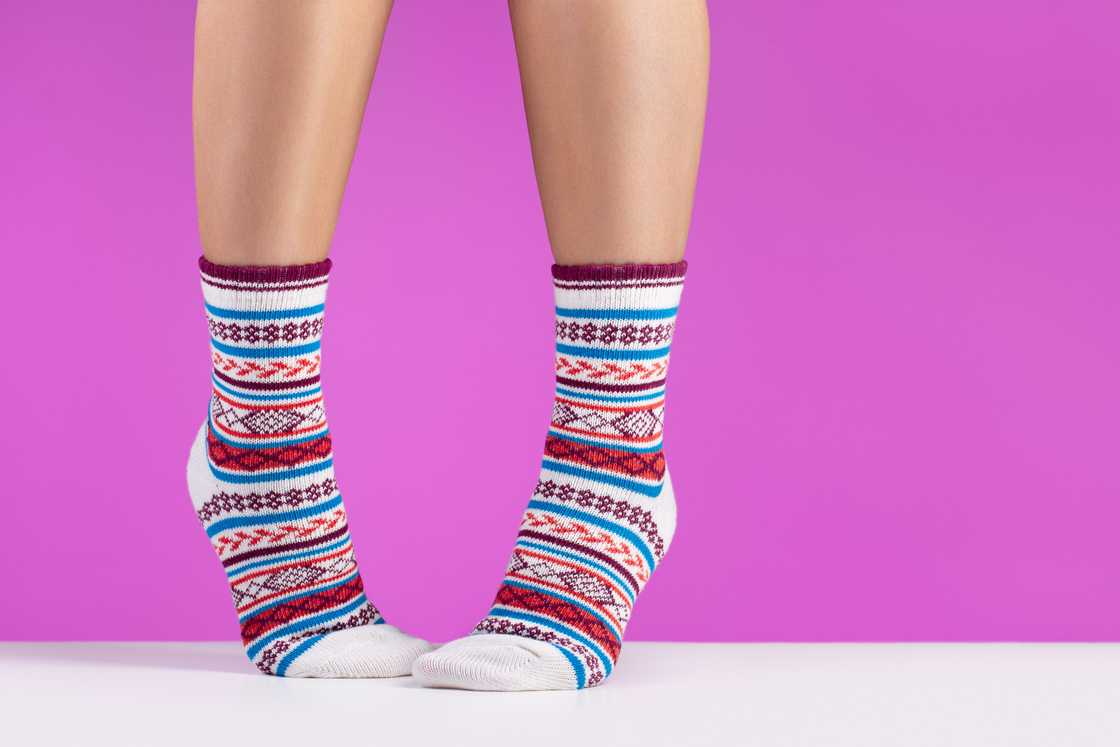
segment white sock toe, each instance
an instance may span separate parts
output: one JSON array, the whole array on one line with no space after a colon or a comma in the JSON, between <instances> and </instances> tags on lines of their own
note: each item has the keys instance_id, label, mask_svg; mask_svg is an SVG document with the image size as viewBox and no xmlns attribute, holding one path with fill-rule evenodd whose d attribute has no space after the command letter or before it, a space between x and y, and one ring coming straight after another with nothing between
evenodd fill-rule
<instances>
[{"instance_id":1,"label":"white sock toe","mask_svg":"<svg viewBox=\"0 0 1120 747\"><path fill-rule=\"evenodd\" d=\"M318 639L288 665L282 675L289 677L316 678L381 678L407 676L416 658L433 648L428 642L404 633L393 625L379 624L347 629L328 634Z\"/></svg>"},{"instance_id":2,"label":"white sock toe","mask_svg":"<svg viewBox=\"0 0 1120 747\"><path fill-rule=\"evenodd\" d=\"M577 681L574 671L566 656L554 645L520 636L487 634L471 636L453 641L438 649L417 658L412 667L412 675L425 686L491 691L559 690L577 689Z\"/></svg>"}]
</instances>

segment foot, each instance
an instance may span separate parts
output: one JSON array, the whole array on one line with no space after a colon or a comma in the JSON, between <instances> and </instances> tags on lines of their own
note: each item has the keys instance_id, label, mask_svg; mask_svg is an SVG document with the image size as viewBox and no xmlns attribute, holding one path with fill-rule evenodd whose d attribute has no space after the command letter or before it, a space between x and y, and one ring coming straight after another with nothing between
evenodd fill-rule
<instances>
[{"instance_id":1,"label":"foot","mask_svg":"<svg viewBox=\"0 0 1120 747\"><path fill-rule=\"evenodd\" d=\"M489 614L476 627L472 634L416 659L412 674L427 686L502 691L576 689L600 684L612 673L635 601L665 553L675 528L676 505L662 449L666 365L685 268L683 264L554 268L557 303L557 390L540 479L525 513L506 575Z\"/></svg>"},{"instance_id":2,"label":"foot","mask_svg":"<svg viewBox=\"0 0 1120 747\"><path fill-rule=\"evenodd\" d=\"M201 260L202 282L211 337L213 391L207 421L200 429L191 450L186 474L192 502L228 578L248 658L264 673L292 677L391 677L407 675L415 658L432 647L388 624L365 594L333 468L333 454L319 380L320 342L329 262L293 267L223 267Z\"/></svg>"}]
</instances>

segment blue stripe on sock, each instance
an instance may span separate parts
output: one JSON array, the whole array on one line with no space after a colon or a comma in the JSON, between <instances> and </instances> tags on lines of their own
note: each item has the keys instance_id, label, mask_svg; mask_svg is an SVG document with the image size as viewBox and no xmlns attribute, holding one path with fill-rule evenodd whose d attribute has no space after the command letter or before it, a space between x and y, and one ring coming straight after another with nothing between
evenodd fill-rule
<instances>
[{"instance_id":1,"label":"blue stripe on sock","mask_svg":"<svg viewBox=\"0 0 1120 747\"><path fill-rule=\"evenodd\" d=\"M539 551L548 554L563 557L594 569L615 581L624 594L634 603L635 596L629 584L618 576L610 569L586 557L550 546L522 539L515 543L519 546Z\"/></svg>"},{"instance_id":2,"label":"blue stripe on sock","mask_svg":"<svg viewBox=\"0 0 1120 747\"><path fill-rule=\"evenodd\" d=\"M569 651L560 645L549 642L566 657L575 672L577 680L577 689L583 689L586 685L586 675L583 663L579 659L575 654Z\"/></svg>"},{"instance_id":3,"label":"blue stripe on sock","mask_svg":"<svg viewBox=\"0 0 1120 747\"><path fill-rule=\"evenodd\" d=\"M587 470L551 460L547 458L541 461L543 468L584 479L618 487L655 498L660 494L663 488L663 483L651 485L635 482L613 475Z\"/></svg>"},{"instance_id":4,"label":"blue stripe on sock","mask_svg":"<svg viewBox=\"0 0 1120 747\"><path fill-rule=\"evenodd\" d=\"M240 527L299 520L304 519L327 512L341 505L343 496L338 495L325 502L304 508L284 512L260 515L231 517L218 521L206 528L207 535L212 538L217 534L228 529Z\"/></svg>"},{"instance_id":5,"label":"blue stripe on sock","mask_svg":"<svg viewBox=\"0 0 1120 747\"><path fill-rule=\"evenodd\" d=\"M218 378L212 375L212 380L215 387L241 400L252 401L277 401L296 400L321 393L321 386L316 386L312 389L304 390L282 394L270 394L266 395L252 394L245 393L231 388L217 379Z\"/></svg>"},{"instance_id":6,"label":"blue stripe on sock","mask_svg":"<svg viewBox=\"0 0 1120 747\"><path fill-rule=\"evenodd\" d=\"M660 442L655 445L642 447L625 444L614 444L575 437L549 429L548 435L569 442L621 451L629 453L643 454L659 452L662 448L662 444Z\"/></svg>"},{"instance_id":7,"label":"blue stripe on sock","mask_svg":"<svg viewBox=\"0 0 1120 747\"><path fill-rule=\"evenodd\" d=\"M615 396L572 390L557 386L555 391L558 395L568 397L612 403L621 403L645 401L664 397L665 393L663 389L659 391L649 394L626 396Z\"/></svg>"},{"instance_id":8,"label":"blue stripe on sock","mask_svg":"<svg viewBox=\"0 0 1120 747\"><path fill-rule=\"evenodd\" d=\"M550 618L511 609L496 608L491 610L488 616L516 619L543 625L563 634L590 648L603 663L608 676L611 672L613 667L609 656L595 643L579 632Z\"/></svg>"},{"instance_id":9,"label":"blue stripe on sock","mask_svg":"<svg viewBox=\"0 0 1120 747\"><path fill-rule=\"evenodd\" d=\"M227 577L232 579L249 571L268 566L279 565L316 556L328 554L350 542L350 536L348 532L341 540L324 547L288 555L279 556L241 566L236 566L227 570Z\"/></svg>"},{"instance_id":10,"label":"blue stripe on sock","mask_svg":"<svg viewBox=\"0 0 1120 747\"><path fill-rule=\"evenodd\" d=\"M302 355L317 351L321 348L321 341L316 341L302 345L286 347L252 348L227 345L211 338L211 345L219 351L228 355L244 358L281 358Z\"/></svg>"},{"instance_id":11,"label":"blue stripe on sock","mask_svg":"<svg viewBox=\"0 0 1120 747\"><path fill-rule=\"evenodd\" d=\"M678 307L674 306L670 308L656 309L583 309L556 307L556 315L569 318L607 319L645 320L670 318L677 315Z\"/></svg>"},{"instance_id":12,"label":"blue stripe on sock","mask_svg":"<svg viewBox=\"0 0 1120 747\"><path fill-rule=\"evenodd\" d=\"M593 616L609 630L612 636L621 644L622 640L620 634L615 630L615 626L592 609L574 599L562 595L549 588L507 579L503 580L503 584L545 595L576 607Z\"/></svg>"},{"instance_id":13,"label":"blue stripe on sock","mask_svg":"<svg viewBox=\"0 0 1120 747\"><path fill-rule=\"evenodd\" d=\"M257 640L246 649L247 656L252 660L265 646L279 638L308 629L325 622L336 619L357 609L368 601L363 592L354 600L343 607L290 624L280 628Z\"/></svg>"},{"instance_id":14,"label":"blue stripe on sock","mask_svg":"<svg viewBox=\"0 0 1120 747\"><path fill-rule=\"evenodd\" d=\"M255 473L233 473L225 472L216 468L211 463L210 468L213 475L223 482L244 484L270 482L287 480L327 470L333 465L333 459L328 459L323 462L296 469L277 472Z\"/></svg>"},{"instance_id":15,"label":"blue stripe on sock","mask_svg":"<svg viewBox=\"0 0 1120 747\"><path fill-rule=\"evenodd\" d=\"M206 311L216 317L247 320L287 319L323 313L325 307L323 303L308 307L292 309L257 310L237 310L221 308L209 304L205 304Z\"/></svg>"},{"instance_id":16,"label":"blue stripe on sock","mask_svg":"<svg viewBox=\"0 0 1120 747\"><path fill-rule=\"evenodd\" d=\"M625 539L635 546L643 556L651 570L655 568L656 562L653 555L642 539L631 530L596 516L562 505L536 500L531 500L528 508L535 508L593 524L605 529Z\"/></svg>"},{"instance_id":17,"label":"blue stripe on sock","mask_svg":"<svg viewBox=\"0 0 1120 747\"><path fill-rule=\"evenodd\" d=\"M323 635L316 635L308 638L293 649L285 656L277 667L275 675L283 677L291 664L302 654L327 636Z\"/></svg>"},{"instance_id":18,"label":"blue stripe on sock","mask_svg":"<svg viewBox=\"0 0 1120 747\"><path fill-rule=\"evenodd\" d=\"M645 360L661 358L669 354L670 347L666 346L662 348L642 350L623 350L591 348L567 345L558 342L555 347L558 353L586 358L590 358L606 360Z\"/></svg>"}]
</instances>

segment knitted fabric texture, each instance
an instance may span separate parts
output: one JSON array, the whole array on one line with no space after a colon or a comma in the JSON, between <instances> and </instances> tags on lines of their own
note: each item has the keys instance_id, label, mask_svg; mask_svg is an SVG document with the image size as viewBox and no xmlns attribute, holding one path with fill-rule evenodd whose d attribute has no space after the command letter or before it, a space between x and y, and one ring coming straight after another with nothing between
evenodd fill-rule
<instances>
[{"instance_id":1,"label":"knitted fabric texture","mask_svg":"<svg viewBox=\"0 0 1120 747\"><path fill-rule=\"evenodd\" d=\"M346 513L334 472L332 448L320 383L321 339L329 262L290 267L224 267L201 259L202 286L211 338L212 389L207 421L200 430L187 469L193 505L227 576L248 658L263 672L276 675L338 677L401 676L427 645L388 626L366 595L351 542Z\"/></svg>"},{"instance_id":2,"label":"knitted fabric texture","mask_svg":"<svg viewBox=\"0 0 1120 747\"><path fill-rule=\"evenodd\" d=\"M636 599L667 551L676 523L675 499L662 448L668 358L686 267L681 264L560 267L553 268L556 303L556 391L540 476L522 520L512 556L490 612L469 636L417 660L413 674L429 685L497 690L582 688L600 684L612 673Z\"/></svg>"}]
</instances>

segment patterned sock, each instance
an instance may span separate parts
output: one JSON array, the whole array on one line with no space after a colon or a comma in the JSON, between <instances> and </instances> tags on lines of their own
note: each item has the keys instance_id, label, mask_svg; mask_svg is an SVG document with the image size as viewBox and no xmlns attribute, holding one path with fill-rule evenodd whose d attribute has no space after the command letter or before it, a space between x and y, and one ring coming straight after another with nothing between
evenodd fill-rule
<instances>
[{"instance_id":1,"label":"patterned sock","mask_svg":"<svg viewBox=\"0 0 1120 747\"><path fill-rule=\"evenodd\" d=\"M556 395L540 478L524 515L513 553L492 609L471 634L417 659L412 673L427 685L483 690L538 690L583 688L599 684L612 672L635 600L666 551L675 527L676 511L673 491L662 451L662 425L668 356L686 265L646 265L553 267L556 299Z\"/></svg>"},{"instance_id":2,"label":"patterned sock","mask_svg":"<svg viewBox=\"0 0 1120 747\"><path fill-rule=\"evenodd\" d=\"M208 416L192 447L187 470L191 499L228 577L248 657L264 673L292 677L387 677L407 674L415 658L430 646L386 623L364 592L332 463L332 448L320 385L320 340L330 261L292 267L226 267L202 259L199 264L211 338L213 388Z\"/></svg>"}]
</instances>

